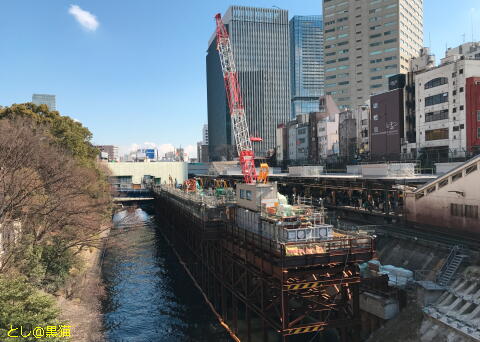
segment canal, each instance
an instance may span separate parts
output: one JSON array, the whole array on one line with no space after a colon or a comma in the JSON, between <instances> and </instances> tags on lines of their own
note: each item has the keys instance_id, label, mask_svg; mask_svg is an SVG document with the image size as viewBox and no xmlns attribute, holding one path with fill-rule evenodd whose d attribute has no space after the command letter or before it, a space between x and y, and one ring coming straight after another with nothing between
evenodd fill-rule
<instances>
[{"instance_id":1,"label":"canal","mask_svg":"<svg viewBox=\"0 0 480 342\"><path fill-rule=\"evenodd\" d=\"M103 304L105 339L111 342L151 342L178 342L229 341L227 334L219 324L188 276L180 265L171 249L158 231L159 225L152 214L138 208L130 208L116 214L113 219L113 227L106 248L102 266L103 279L106 289L106 298Z\"/></svg>"}]
</instances>

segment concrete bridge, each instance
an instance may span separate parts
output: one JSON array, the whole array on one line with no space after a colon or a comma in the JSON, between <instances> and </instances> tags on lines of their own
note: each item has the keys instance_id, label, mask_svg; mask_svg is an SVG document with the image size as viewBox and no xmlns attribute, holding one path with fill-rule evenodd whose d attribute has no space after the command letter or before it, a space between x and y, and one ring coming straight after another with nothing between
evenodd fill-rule
<instances>
[{"instance_id":1,"label":"concrete bridge","mask_svg":"<svg viewBox=\"0 0 480 342\"><path fill-rule=\"evenodd\" d=\"M113 202L118 203L126 203L131 204L148 201L152 201L154 199L152 191L148 189L129 189L125 190L119 190L114 193Z\"/></svg>"}]
</instances>

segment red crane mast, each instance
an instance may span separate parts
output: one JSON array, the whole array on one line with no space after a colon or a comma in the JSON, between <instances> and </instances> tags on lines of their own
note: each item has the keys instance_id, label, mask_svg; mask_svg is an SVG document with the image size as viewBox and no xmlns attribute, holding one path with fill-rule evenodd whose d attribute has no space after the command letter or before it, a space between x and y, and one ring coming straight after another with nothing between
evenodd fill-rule
<instances>
[{"instance_id":1,"label":"red crane mast","mask_svg":"<svg viewBox=\"0 0 480 342\"><path fill-rule=\"evenodd\" d=\"M257 181L257 176L254 161L254 153L246 119L244 106L240 90L239 82L229 35L223 22L220 14L216 14L216 29L217 49L219 53L224 80L227 98L229 107L236 146L238 153L243 176L246 183L253 183Z\"/></svg>"}]
</instances>

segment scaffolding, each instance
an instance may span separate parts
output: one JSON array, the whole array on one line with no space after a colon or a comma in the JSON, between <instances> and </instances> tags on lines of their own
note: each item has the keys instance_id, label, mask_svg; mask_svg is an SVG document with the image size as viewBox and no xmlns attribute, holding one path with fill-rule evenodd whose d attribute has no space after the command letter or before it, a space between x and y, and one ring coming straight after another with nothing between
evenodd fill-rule
<instances>
[{"instance_id":1,"label":"scaffolding","mask_svg":"<svg viewBox=\"0 0 480 342\"><path fill-rule=\"evenodd\" d=\"M156 192L156 208L160 217L169 222L162 226L162 233L177 252L181 261L200 289L221 323L230 333L235 340L248 341L289 341L292 335L307 334L312 338L326 329L334 329L338 334L340 341L358 341L360 334L359 292L360 276L357 264L371 259L374 254L374 243L370 237L358 235L337 235L331 238L306 241L284 242L239 227L235 222L237 207L231 203L220 203L216 206L208 206L199 201L193 211L191 203L181 203L190 200L178 191L159 188ZM314 223L322 219L318 216L313 216Z\"/></svg>"}]
</instances>

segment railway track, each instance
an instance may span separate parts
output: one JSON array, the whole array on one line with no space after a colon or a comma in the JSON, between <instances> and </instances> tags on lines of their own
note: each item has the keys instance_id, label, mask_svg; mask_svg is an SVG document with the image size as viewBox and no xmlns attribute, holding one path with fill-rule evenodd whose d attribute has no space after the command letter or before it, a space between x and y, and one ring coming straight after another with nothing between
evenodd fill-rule
<instances>
[{"instance_id":1,"label":"railway track","mask_svg":"<svg viewBox=\"0 0 480 342\"><path fill-rule=\"evenodd\" d=\"M427 228L409 227L405 226L393 225L383 225L376 228L381 232L387 232L391 234L397 234L414 238L438 243L450 246L458 245L470 248L476 250L480 249L480 240L461 236L456 236L442 232Z\"/></svg>"},{"instance_id":2,"label":"railway track","mask_svg":"<svg viewBox=\"0 0 480 342\"><path fill-rule=\"evenodd\" d=\"M395 224L365 225L365 222L363 222L352 220L341 220L337 223L333 220L332 224L343 230L352 231L356 231L361 230L379 234L387 232L391 236L397 235L401 237L406 237L418 240L433 242L448 246L453 246L458 245L466 247L473 250L480 250L480 239L461 235L455 235L446 233L446 232L427 227L413 227L404 225L399 223Z\"/></svg>"}]
</instances>

